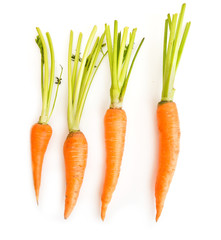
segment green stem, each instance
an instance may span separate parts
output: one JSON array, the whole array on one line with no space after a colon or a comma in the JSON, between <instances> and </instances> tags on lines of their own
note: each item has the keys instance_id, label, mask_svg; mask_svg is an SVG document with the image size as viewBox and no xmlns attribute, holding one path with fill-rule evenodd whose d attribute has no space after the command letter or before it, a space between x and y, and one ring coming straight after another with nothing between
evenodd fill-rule
<instances>
[{"instance_id":1,"label":"green stem","mask_svg":"<svg viewBox=\"0 0 221 240\"><path fill-rule=\"evenodd\" d=\"M120 90L120 92L126 78L127 71L131 55L134 42L137 29L133 29L130 39L130 40L127 52L124 63L123 68L122 68L120 76L118 82L119 80L119 85L121 86Z\"/></svg>"},{"instance_id":2,"label":"green stem","mask_svg":"<svg viewBox=\"0 0 221 240\"><path fill-rule=\"evenodd\" d=\"M72 128L73 123L72 101L72 95L73 97L72 90L72 85L71 68L71 58L72 54L73 38L73 32L71 29L70 34L69 44L68 57L68 124L69 132Z\"/></svg>"},{"instance_id":3,"label":"green stem","mask_svg":"<svg viewBox=\"0 0 221 240\"><path fill-rule=\"evenodd\" d=\"M117 42L117 62L119 60L119 56L121 43L121 32L118 33ZM117 67L117 72L119 72L118 65Z\"/></svg>"},{"instance_id":4,"label":"green stem","mask_svg":"<svg viewBox=\"0 0 221 240\"><path fill-rule=\"evenodd\" d=\"M44 86L43 88L44 80L44 63L42 59L41 62L41 86L42 100L42 105L43 103L43 94L44 90L43 92Z\"/></svg>"},{"instance_id":5,"label":"green stem","mask_svg":"<svg viewBox=\"0 0 221 240\"><path fill-rule=\"evenodd\" d=\"M189 30L191 23L192 22L188 22L186 25L183 35L180 45L178 53L177 61L176 66L176 68L177 70L180 60L184 47L186 40Z\"/></svg>"},{"instance_id":6,"label":"green stem","mask_svg":"<svg viewBox=\"0 0 221 240\"><path fill-rule=\"evenodd\" d=\"M91 63L90 69L86 83L84 89L82 89L81 97L79 102L78 109L76 116L79 122L81 118L84 106L89 90L94 77L102 61L107 53L103 54L103 56L99 62L98 66L95 69L95 65L98 57L101 50L101 49L105 35L105 32L101 37L96 49L96 51L93 55L93 60ZM94 75L93 73L94 70Z\"/></svg>"},{"instance_id":7,"label":"green stem","mask_svg":"<svg viewBox=\"0 0 221 240\"><path fill-rule=\"evenodd\" d=\"M112 69L112 61L113 55L112 51L113 51L112 47L112 43L110 30L110 26L106 24L105 25L105 29L106 37L107 47L108 51L109 63L111 75L111 79L113 79L112 72L113 72Z\"/></svg>"},{"instance_id":8,"label":"green stem","mask_svg":"<svg viewBox=\"0 0 221 240\"><path fill-rule=\"evenodd\" d=\"M61 71L60 76L58 80L56 91L54 100L52 108L50 114L48 118L48 122L53 112L55 105L57 97L58 91L61 81L61 79L63 71L63 67L61 65Z\"/></svg>"},{"instance_id":9,"label":"green stem","mask_svg":"<svg viewBox=\"0 0 221 240\"><path fill-rule=\"evenodd\" d=\"M50 105L52 92L53 88L54 79L55 67L55 62L54 51L52 41L49 33L47 32L46 34L50 50L51 58L51 69L50 80L48 92L47 108L46 113L48 117Z\"/></svg>"},{"instance_id":10,"label":"green stem","mask_svg":"<svg viewBox=\"0 0 221 240\"><path fill-rule=\"evenodd\" d=\"M165 68L165 63L167 52L167 44L168 30L168 19L166 19L165 22L164 38L163 55L163 74L164 76Z\"/></svg>"},{"instance_id":11,"label":"green stem","mask_svg":"<svg viewBox=\"0 0 221 240\"><path fill-rule=\"evenodd\" d=\"M122 69L123 59L125 49L127 37L129 28L127 27L125 27L123 33L121 44L120 49L118 60L118 78L120 77L121 69Z\"/></svg>"},{"instance_id":12,"label":"green stem","mask_svg":"<svg viewBox=\"0 0 221 240\"><path fill-rule=\"evenodd\" d=\"M95 42L91 52L87 59L87 66L85 66L85 72L82 78L80 91L78 103L79 106L82 96L82 95L86 85L89 78L90 72L93 71L94 66L93 63L94 59L96 56L95 51L96 53L99 41L99 37L98 36Z\"/></svg>"},{"instance_id":13,"label":"green stem","mask_svg":"<svg viewBox=\"0 0 221 240\"><path fill-rule=\"evenodd\" d=\"M72 98L73 96L73 95L76 83L77 73L78 61L79 63L80 49L83 35L80 31L77 44L75 59L73 68L72 77ZM73 105L73 100L72 103Z\"/></svg>"},{"instance_id":14,"label":"green stem","mask_svg":"<svg viewBox=\"0 0 221 240\"><path fill-rule=\"evenodd\" d=\"M128 74L124 82L124 84L121 91L120 98L120 102L122 103L123 101L127 86L130 75L135 61L141 47L144 41L144 38L143 38L140 43L134 56L132 62L130 66L130 68L128 72Z\"/></svg>"},{"instance_id":15,"label":"green stem","mask_svg":"<svg viewBox=\"0 0 221 240\"><path fill-rule=\"evenodd\" d=\"M112 88L114 95L117 90L118 92L119 86L118 88L117 74L118 76L117 71L118 73L117 66L117 54L118 38L118 23L115 19L114 24L114 33L113 50L113 69L112 67L113 71L113 81L112 79L113 90ZM117 97L119 96L114 96L114 98Z\"/></svg>"},{"instance_id":16,"label":"green stem","mask_svg":"<svg viewBox=\"0 0 221 240\"><path fill-rule=\"evenodd\" d=\"M170 31L171 31L172 25L171 17L169 13L167 16L169 18L167 18L169 26Z\"/></svg>"},{"instance_id":17,"label":"green stem","mask_svg":"<svg viewBox=\"0 0 221 240\"><path fill-rule=\"evenodd\" d=\"M48 78L49 73L48 60L46 44L43 36L41 30L37 27L36 29L39 35L40 39L42 43L44 55L44 68L45 72L44 79L44 84L42 98L42 110L41 115L39 120L39 124L40 123L42 124L47 122L47 106L48 88Z\"/></svg>"}]
</instances>

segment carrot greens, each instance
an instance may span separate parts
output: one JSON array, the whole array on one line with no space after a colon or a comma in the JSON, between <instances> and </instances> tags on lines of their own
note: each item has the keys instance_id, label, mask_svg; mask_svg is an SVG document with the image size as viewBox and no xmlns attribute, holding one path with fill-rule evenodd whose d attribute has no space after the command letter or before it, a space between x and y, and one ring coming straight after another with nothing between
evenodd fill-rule
<instances>
[{"instance_id":1,"label":"carrot greens","mask_svg":"<svg viewBox=\"0 0 221 240\"><path fill-rule=\"evenodd\" d=\"M51 60L50 61L50 69L51 67L50 75L50 79L49 76L49 64L47 46L40 28L36 28L38 35L35 40L40 50L41 56L41 83L42 103L42 110L41 115L39 119L39 123L42 124L47 124L51 116L54 109L55 104L57 96L58 90L61 81L62 70L61 72L56 92L54 99L54 103L50 112L50 106L52 94L54 80L55 68L55 62L54 51L52 42L50 34L47 31L46 35L50 51Z\"/></svg>"},{"instance_id":2,"label":"carrot greens","mask_svg":"<svg viewBox=\"0 0 221 240\"><path fill-rule=\"evenodd\" d=\"M179 64L188 33L190 26L191 22L187 22L184 31L182 35L182 27L185 9L187 4L183 4L178 19L178 14L173 14L172 19L171 18L170 14L168 14L167 18L165 21L164 40L163 53L163 83L162 96L161 101L164 102L169 101L173 101L174 91L175 93L174 84L175 76L177 68ZM169 37L169 42L168 39L168 28L170 32Z\"/></svg>"},{"instance_id":3,"label":"carrot greens","mask_svg":"<svg viewBox=\"0 0 221 240\"><path fill-rule=\"evenodd\" d=\"M114 29L113 44L112 42L110 30L110 26L106 24L105 26L105 30L107 45L109 61L110 70L111 74L111 87L110 91L111 101L111 108L121 108L127 85L131 72L133 66L138 53L145 38L143 38L138 47L131 64L128 72L129 65L136 34L137 28L133 29L129 36L129 42L127 46L126 40L127 42L129 28L125 27L123 31L122 38L121 37L121 32L118 32L118 22L116 19L114 22Z\"/></svg>"},{"instance_id":4,"label":"carrot greens","mask_svg":"<svg viewBox=\"0 0 221 240\"><path fill-rule=\"evenodd\" d=\"M80 56L80 51L83 34L81 33L79 34L77 43L76 52L75 56L72 54L73 42L73 31L70 32L69 48L68 57L68 123L69 131L72 132L79 131L79 125L84 106L87 95L92 82L98 68L105 55L101 50L102 50L105 34L103 33L101 37L97 37L92 47L93 40L98 27L94 26L89 37L86 45L84 51L82 58ZM99 63L96 67L96 63L100 52L102 52L103 56L99 62ZM74 63L72 67L72 59ZM80 61L79 69L78 67Z\"/></svg>"}]
</instances>

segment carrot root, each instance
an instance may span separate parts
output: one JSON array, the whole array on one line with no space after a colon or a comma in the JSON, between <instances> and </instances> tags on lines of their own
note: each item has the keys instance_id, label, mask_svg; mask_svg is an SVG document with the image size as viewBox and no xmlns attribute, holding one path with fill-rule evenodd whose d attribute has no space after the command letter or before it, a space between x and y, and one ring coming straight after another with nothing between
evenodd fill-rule
<instances>
[{"instance_id":1,"label":"carrot root","mask_svg":"<svg viewBox=\"0 0 221 240\"><path fill-rule=\"evenodd\" d=\"M64 154L66 174L66 188L65 203L64 218L67 219L70 215L72 211L76 204L79 194L80 190L83 180L86 164L87 158L88 147L86 139L83 133L79 131L75 132L71 132L68 136L64 144L63 150Z\"/></svg>"},{"instance_id":2,"label":"carrot root","mask_svg":"<svg viewBox=\"0 0 221 240\"><path fill-rule=\"evenodd\" d=\"M105 129L105 134L106 156L106 171L103 190L101 201L102 200L101 217L104 221L108 205L110 202L118 181L123 153L125 140L126 128L127 119L125 111L121 109L108 109L105 115L104 121Z\"/></svg>"},{"instance_id":3,"label":"carrot root","mask_svg":"<svg viewBox=\"0 0 221 240\"><path fill-rule=\"evenodd\" d=\"M42 167L44 156L47 149L48 144L52 134L52 129L50 125L46 124L42 124L36 123L38 124L34 124L31 130L31 147L32 165L33 177L35 192L37 204L38 204L39 197L39 193L41 181L41 177Z\"/></svg>"},{"instance_id":4,"label":"carrot root","mask_svg":"<svg viewBox=\"0 0 221 240\"><path fill-rule=\"evenodd\" d=\"M166 102L158 105L157 114L159 134L159 163L157 175L155 188L156 208L157 213L156 214L156 220L157 222L162 212L167 193L174 174L177 162L179 151L180 138L180 134L179 119L176 104L173 102Z\"/></svg>"}]
</instances>

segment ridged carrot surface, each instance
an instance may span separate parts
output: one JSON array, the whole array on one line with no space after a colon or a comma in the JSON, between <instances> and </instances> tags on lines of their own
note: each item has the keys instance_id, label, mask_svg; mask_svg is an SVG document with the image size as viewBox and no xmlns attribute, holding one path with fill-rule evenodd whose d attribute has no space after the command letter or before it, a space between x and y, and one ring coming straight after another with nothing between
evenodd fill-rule
<instances>
[{"instance_id":1,"label":"ridged carrot surface","mask_svg":"<svg viewBox=\"0 0 221 240\"><path fill-rule=\"evenodd\" d=\"M106 156L106 172L103 190L102 197L102 201L101 216L102 220L104 220L108 204L110 203L113 193L116 187L120 171L121 164L124 148L126 129L127 118L124 110L120 109L108 109L105 115L104 121L105 129L105 134Z\"/></svg>"},{"instance_id":2,"label":"ridged carrot surface","mask_svg":"<svg viewBox=\"0 0 221 240\"><path fill-rule=\"evenodd\" d=\"M63 150L64 154L66 174L66 186L65 205L64 218L67 219L71 213L73 209L76 204L80 190L83 180L86 165L88 149L88 145L85 137L83 133L79 131L75 132L71 132L68 136L64 144Z\"/></svg>"},{"instance_id":3,"label":"ridged carrot surface","mask_svg":"<svg viewBox=\"0 0 221 240\"><path fill-rule=\"evenodd\" d=\"M52 129L50 125L46 124L40 124L38 123L34 125L33 126L31 130L31 147L32 165L33 177L37 203L38 203L40 185L41 183L41 177L42 165L45 153L50 139L52 134Z\"/></svg>"},{"instance_id":4,"label":"ridged carrot surface","mask_svg":"<svg viewBox=\"0 0 221 240\"><path fill-rule=\"evenodd\" d=\"M180 138L180 131L178 114L176 104L173 102L166 102L168 103L158 104L157 115L159 134L159 163L155 188L156 206L157 213L156 216L156 222L161 214L169 187L173 177L177 162L179 152Z\"/></svg>"}]
</instances>

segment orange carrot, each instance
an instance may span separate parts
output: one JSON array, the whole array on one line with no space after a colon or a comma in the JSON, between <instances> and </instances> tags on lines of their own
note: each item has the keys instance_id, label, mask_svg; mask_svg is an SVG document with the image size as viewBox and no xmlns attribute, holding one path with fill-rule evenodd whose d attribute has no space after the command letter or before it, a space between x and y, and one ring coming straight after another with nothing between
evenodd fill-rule
<instances>
[{"instance_id":1,"label":"orange carrot","mask_svg":"<svg viewBox=\"0 0 221 240\"><path fill-rule=\"evenodd\" d=\"M50 50L51 58L51 65L50 82L49 79L49 69L48 56L46 44L43 36L39 28L37 28L38 35L36 39L36 42L40 49L41 57L41 81L42 103L42 111L38 123L33 126L31 130L31 145L32 165L33 177L37 203L38 203L41 178L42 165L45 153L50 139L52 134L52 129L48 123L49 120L54 108L57 96L58 90L61 80L62 70L61 73L60 78L57 78L57 88L56 93L54 98L54 102L50 114L49 112L52 92L54 80L55 62L54 56L54 52L51 38L48 32L46 34Z\"/></svg>"},{"instance_id":2,"label":"orange carrot","mask_svg":"<svg viewBox=\"0 0 221 240\"><path fill-rule=\"evenodd\" d=\"M98 65L96 62L102 47L105 34L97 38L91 51L90 50L97 28L95 25L88 39L83 55L82 59L79 58L82 38L82 33L79 34L77 43L76 54L72 56L73 35L73 31L70 32L68 59L68 122L69 134L64 144L63 150L65 162L66 176L66 190L65 203L64 218L67 220L76 204L83 181L87 158L88 145L85 137L80 130L80 122L84 106L88 92L96 72L102 60L106 54L104 54ZM71 63L72 59L74 61L73 68ZM81 66L78 68L79 61Z\"/></svg>"},{"instance_id":3,"label":"orange carrot","mask_svg":"<svg viewBox=\"0 0 221 240\"><path fill-rule=\"evenodd\" d=\"M73 209L76 204L79 193L83 180L86 165L88 148L87 142L85 137L82 132L78 131L77 132L73 132L69 134L64 144L64 148L63 149L65 161L66 173L66 190L65 207L64 218L67 219L71 213Z\"/></svg>"},{"instance_id":4,"label":"orange carrot","mask_svg":"<svg viewBox=\"0 0 221 240\"><path fill-rule=\"evenodd\" d=\"M175 102L168 102L164 103L158 105L157 114L159 134L159 164L157 178L155 187L156 207L157 212L156 217L156 222L161 214L164 204L165 199L171 182L173 177L177 162L179 150L180 138L180 131L178 114Z\"/></svg>"},{"instance_id":5,"label":"orange carrot","mask_svg":"<svg viewBox=\"0 0 221 240\"><path fill-rule=\"evenodd\" d=\"M177 162L179 152L180 138L180 131L178 114L176 105L173 100L175 90L174 87L174 82L176 73L190 26L190 22L187 23L183 33L181 32L186 4L183 4L178 19L178 14L174 14L171 19L170 13L165 21L164 41L163 56L163 84L161 101L158 105L157 111L157 115L159 135L159 165L157 175L155 188L156 206L156 220L157 222L162 212L165 200L173 177ZM170 30L170 34L168 39L168 28ZM166 42L169 38L169 43Z\"/></svg>"},{"instance_id":6,"label":"orange carrot","mask_svg":"<svg viewBox=\"0 0 221 240\"><path fill-rule=\"evenodd\" d=\"M46 124L38 124L38 123L34 125L33 126L31 130L31 147L32 163L33 177L37 203L38 203L39 194L39 190L41 181L41 177L42 165L45 153L50 139L52 134L52 129L50 125Z\"/></svg>"},{"instance_id":7,"label":"orange carrot","mask_svg":"<svg viewBox=\"0 0 221 240\"><path fill-rule=\"evenodd\" d=\"M101 212L101 217L104 221L108 205L110 202L118 181L124 148L126 129L127 118L125 112L122 108L123 101L128 82L132 69L134 63L137 55L144 40L143 38L139 45L132 61L129 68L129 64L135 39L137 28L133 29L130 34L128 46L126 43L128 35L128 27L125 27L121 39L121 32L118 32L118 23L115 19L114 23L114 27L113 46L112 48L112 43L110 30L110 26L106 24L105 27L105 31L107 43L108 52L110 69L111 73L111 87L110 92L111 102L110 109L107 110L104 120L105 130L106 158L106 171L102 195L101 199L102 203Z\"/></svg>"},{"instance_id":8,"label":"orange carrot","mask_svg":"<svg viewBox=\"0 0 221 240\"><path fill-rule=\"evenodd\" d=\"M121 109L108 109L104 118L105 132L106 156L106 172L105 179L102 196L102 203L101 216L102 220L104 220L108 204L111 201L112 195L116 187L118 179L120 172L121 163L123 154L125 140L126 128L127 119L125 111Z\"/></svg>"}]
</instances>

